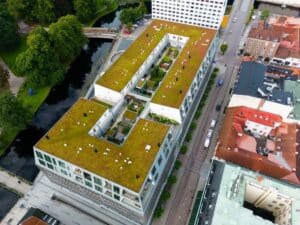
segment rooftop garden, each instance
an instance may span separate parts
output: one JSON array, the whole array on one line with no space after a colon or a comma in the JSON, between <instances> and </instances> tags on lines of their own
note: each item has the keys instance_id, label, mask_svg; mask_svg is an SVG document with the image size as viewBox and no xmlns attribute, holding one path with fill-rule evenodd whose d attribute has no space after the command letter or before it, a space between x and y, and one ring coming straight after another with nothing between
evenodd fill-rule
<instances>
[{"instance_id":1,"label":"rooftop garden","mask_svg":"<svg viewBox=\"0 0 300 225\"><path fill-rule=\"evenodd\" d=\"M165 76L172 64L175 60L178 55L179 51L176 47L168 47L162 55L164 56L157 60L158 62L157 64L152 66L152 68L149 73L150 74L146 74L143 78L139 80L135 88L135 92L142 95L149 97L151 97L154 93Z\"/></svg>"},{"instance_id":2,"label":"rooftop garden","mask_svg":"<svg viewBox=\"0 0 300 225\"><path fill-rule=\"evenodd\" d=\"M156 103L178 108L181 104L190 85L216 33L216 31L214 30L181 24L158 20L154 20L148 27L128 49L106 72L96 83L116 91L121 91L126 86L143 63L157 45L166 34L171 33L177 35L189 37L188 41L180 54L177 53L178 55L176 60L157 91L152 100ZM175 52L171 54L177 54Z\"/></svg>"},{"instance_id":3,"label":"rooftop garden","mask_svg":"<svg viewBox=\"0 0 300 225\"><path fill-rule=\"evenodd\" d=\"M149 120L142 119L138 119L128 136L122 145L116 145L116 144L101 138L97 138L89 135L88 132L107 109L102 105L90 100L80 99L73 106L53 127L36 145L36 147L57 157L68 161L80 167L128 188L133 191L138 192L143 184L144 180L169 129L169 126ZM120 121L119 126L127 125L124 121ZM122 117L127 118L128 114L126 110ZM97 163L91 163L89 162L97 161Z\"/></svg>"}]
</instances>

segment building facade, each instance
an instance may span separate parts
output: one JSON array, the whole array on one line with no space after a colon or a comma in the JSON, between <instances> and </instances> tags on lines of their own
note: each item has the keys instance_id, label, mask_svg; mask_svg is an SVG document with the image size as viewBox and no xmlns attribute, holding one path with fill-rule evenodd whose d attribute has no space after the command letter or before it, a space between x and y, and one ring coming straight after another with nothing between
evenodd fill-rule
<instances>
[{"instance_id":1,"label":"building facade","mask_svg":"<svg viewBox=\"0 0 300 225\"><path fill-rule=\"evenodd\" d=\"M227 0L180 0L152 0L152 17L156 19L160 19L170 21L198 26L210 28L217 29L219 28L223 18L227 3Z\"/></svg>"},{"instance_id":2,"label":"building facade","mask_svg":"<svg viewBox=\"0 0 300 225\"><path fill-rule=\"evenodd\" d=\"M71 108L34 147L36 165L44 172L51 181L68 189L82 197L92 202L106 215L110 215L119 224L150 224L152 216L162 191L178 154L187 127L194 112L194 107L200 100L209 79L210 66L218 47L219 37L216 30L169 22L161 20L154 20L149 26L129 48L100 78L94 85L95 96L91 99L80 99Z\"/></svg>"}]
</instances>

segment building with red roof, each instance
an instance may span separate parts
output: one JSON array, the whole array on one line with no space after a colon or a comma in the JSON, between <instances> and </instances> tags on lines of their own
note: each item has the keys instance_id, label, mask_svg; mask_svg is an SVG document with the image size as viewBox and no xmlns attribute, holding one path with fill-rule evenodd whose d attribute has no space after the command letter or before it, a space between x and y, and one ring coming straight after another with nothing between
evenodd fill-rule
<instances>
[{"instance_id":1,"label":"building with red roof","mask_svg":"<svg viewBox=\"0 0 300 225\"><path fill-rule=\"evenodd\" d=\"M300 185L300 160L299 156L300 149L299 144L300 138L299 129L299 125L295 123L287 123L283 121L281 116L271 113L245 107L229 107L226 112L215 153L216 157L262 173L267 175Z\"/></svg>"}]
</instances>

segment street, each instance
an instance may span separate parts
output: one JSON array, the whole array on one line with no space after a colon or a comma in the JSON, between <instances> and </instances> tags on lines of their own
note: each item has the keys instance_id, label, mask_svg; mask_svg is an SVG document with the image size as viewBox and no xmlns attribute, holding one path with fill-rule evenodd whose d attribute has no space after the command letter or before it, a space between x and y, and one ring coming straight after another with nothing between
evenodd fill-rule
<instances>
[{"instance_id":1,"label":"street","mask_svg":"<svg viewBox=\"0 0 300 225\"><path fill-rule=\"evenodd\" d=\"M224 80L223 86L219 87L214 87L210 94L206 105L203 111L193 138L189 146L189 151L184 155L180 155L179 158L182 162L182 168L178 175L178 184L172 189L171 198L167 203L165 209L165 214L159 219L154 219L152 225L160 225L164 224L169 225L178 225L187 224L191 211L194 198L196 191L204 187L208 170L210 165L209 161L213 155L216 138L221 121L223 117L223 108L227 105L229 97L229 92L234 80L233 71L238 68L241 59L236 55L239 49L239 45L243 32L252 1L248 0L247 1L237 0L234 4L232 10L229 23L221 38L220 43L226 42L229 46L227 51L224 56L218 52L215 58L215 63L214 67L220 67L220 74L217 79L220 78ZM203 146L212 119L217 119L217 125L214 131L214 136L209 151L205 150ZM222 103L222 108L218 113L215 109L216 105ZM237 21L233 24L232 19L237 16Z\"/></svg>"}]
</instances>

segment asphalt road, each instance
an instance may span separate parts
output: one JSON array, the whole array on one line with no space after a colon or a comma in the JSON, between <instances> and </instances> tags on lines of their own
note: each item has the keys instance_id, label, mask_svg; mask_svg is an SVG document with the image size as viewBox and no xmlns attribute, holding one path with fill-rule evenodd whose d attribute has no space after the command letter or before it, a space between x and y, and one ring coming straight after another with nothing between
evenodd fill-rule
<instances>
[{"instance_id":1,"label":"asphalt road","mask_svg":"<svg viewBox=\"0 0 300 225\"><path fill-rule=\"evenodd\" d=\"M180 158L183 163L183 170L181 179L178 179L178 188L172 191L172 197L167 205L170 207L165 210L166 214L162 219L153 221L153 225L160 225L164 224L169 225L180 225L187 224L191 210L193 201L199 182L204 185L209 165L209 160L214 151L214 143L216 138L216 134L223 117L223 109L225 105L227 105L229 97L229 90L232 85L235 78L232 72L240 65L240 59L237 55L240 40L244 29L247 16L251 6L252 0L236 0L232 10L230 22L221 37L221 42L227 42L229 47L224 56L218 52L215 58L215 66L221 68L219 78L225 79L222 87L215 87L212 91L198 123L198 127L194 133L194 137L190 145L189 152ZM210 147L209 152L203 147L210 124L211 119L217 119L218 121L214 134L213 142ZM220 112L216 112L215 108L218 103L222 103L222 109ZM235 23L231 21L234 17L238 17Z\"/></svg>"}]
</instances>

